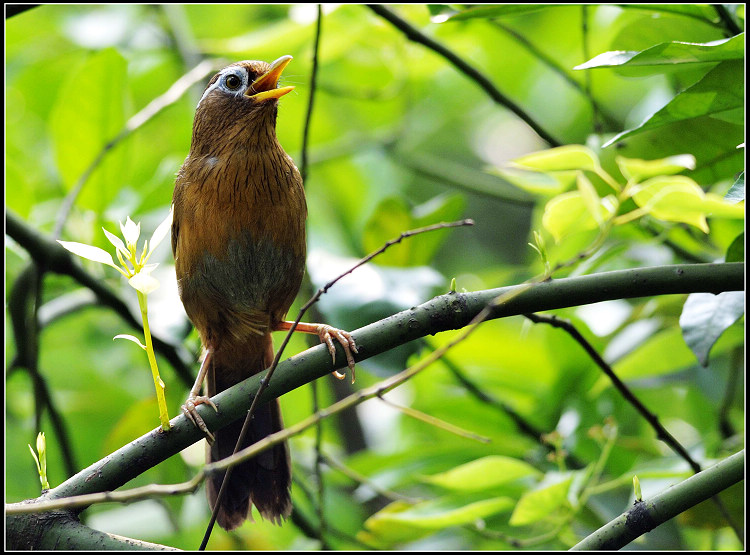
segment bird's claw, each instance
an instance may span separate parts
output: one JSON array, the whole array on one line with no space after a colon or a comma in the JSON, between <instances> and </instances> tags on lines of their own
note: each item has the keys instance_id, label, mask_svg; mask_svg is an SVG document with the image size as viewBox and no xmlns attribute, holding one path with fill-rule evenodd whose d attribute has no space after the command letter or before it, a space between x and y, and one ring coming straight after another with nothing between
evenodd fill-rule
<instances>
[{"instance_id":1,"label":"bird's claw","mask_svg":"<svg viewBox=\"0 0 750 555\"><path fill-rule=\"evenodd\" d=\"M218 413L218 409L211 399L206 396L190 396L182 406L181 410L193 423L197 427L205 434L209 443L213 443L214 439L215 439L213 435L208 429L204 421L195 408L201 404L206 404L212 407Z\"/></svg>"},{"instance_id":2,"label":"bird's claw","mask_svg":"<svg viewBox=\"0 0 750 555\"><path fill-rule=\"evenodd\" d=\"M318 335L321 341L326 344L334 362L336 357L336 349L333 342L334 337L344 349L347 361L347 365L350 370L353 384L355 380L355 362L352 353L358 353L358 349L354 340L349 332L324 324L320 324L318 328ZM344 379L346 375L334 370L333 375L339 379Z\"/></svg>"}]
</instances>

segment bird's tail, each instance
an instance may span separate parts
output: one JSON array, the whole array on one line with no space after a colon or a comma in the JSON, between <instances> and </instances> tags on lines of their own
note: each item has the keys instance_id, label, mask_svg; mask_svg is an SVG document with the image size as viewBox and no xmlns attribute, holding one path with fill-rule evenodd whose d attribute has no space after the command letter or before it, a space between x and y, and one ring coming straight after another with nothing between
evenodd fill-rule
<instances>
[{"instance_id":1,"label":"bird's tail","mask_svg":"<svg viewBox=\"0 0 750 555\"><path fill-rule=\"evenodd\" d=\"M292 507L290 494L291 478L291 466L288 448L285 442L275 445L249 460L234 467L224 493L217 516L217 524L228 531L237 528L246 519L252 520L251 505L255 505L261 517L279 525L291 513ZM270 366L273 356L273 349L269 333L262 349L252 349L238 357L238 353L214 352L212 368L208 370L207 379L208 395L212 396L248 377L261 371ZM283 424L278 399L258 406L240 449L244 448L283 428ZM208 450L208 462L216 462L232 454L244 423L242 418L215 432L215 440ZM224 474L220 473L209 478L207 485L209 505L213 511ZM236 361L241 358L240 366Z\"/></svg>"}]
</instances>

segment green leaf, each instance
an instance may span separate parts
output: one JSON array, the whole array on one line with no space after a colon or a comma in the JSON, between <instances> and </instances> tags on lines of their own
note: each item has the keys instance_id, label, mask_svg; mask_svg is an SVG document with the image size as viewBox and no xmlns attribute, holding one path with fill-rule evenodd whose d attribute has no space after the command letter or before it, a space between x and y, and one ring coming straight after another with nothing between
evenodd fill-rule
<instances>
[{"instance_id":1,"label":"green leaf","mask_svg":"<svg viewBox=\"0 0 750 555\"><path fill-rule=\"evenodd\" d=\"M66 188L71 189L88 169L105 146L123 129L125 121L124 108L126 65L125 59L114 49L105 49L91 55L82 66L74 69L60 91L50 116L50 130L53 140L55 161ZM79 205L91 208L100 214L122 186L122 167L126 160L119 146L104 157L94 173L89 178L78 200Z\"/></svg>"},{"instance_id":2,"label":"green leaf","mask_svg":"<svg viewBox=\"0 0 750 555\"><path fill-rule=\"evenodd\" d=\"M626 158L621 156L616 156L615 160L623 175L626 179L638 182L648 178L664 175L671 175L676 174L687 169L691 170L695 168L695 157L690 154L683 154L655 160L647 160Z\"/></svg>"},{"instance_id":3,"label":"green leaf","mask_svg":"<svg viewBox=\"0 0 750 555\"><path fill-rule=\"evenodd\" d=\"M677 372L694 363L695 358L687 347L680 331L675 327L671 327L653 334L636 349L626 355L615 363L614 368L615 372L620 379L625 380L653 377L667 375ZM596 387L592 390L595 395L602 387L611 387L611 382L603 376L598 382Z\"/></svg>"},{"instance_id":4,"label":"green leaf","mask_svg":"<svg viewBox=\"0 0 750 555\"><path fill-rule=\"evenodd\" d=\"M378 204L364 228L362 238L364 251L370 253L383 246L385 242L399 236L403 232L411 228L413 224L413 220L406 204L402 199L394 197L388 197ZM376 259L377 263L382 265L403 266L409 264L410 254L409 242L392 247Z\"/></svg>"},{"instance_id":5,"label":"green leaf","mask_svg":"<svg viewBox=\"0 0 750 555\"><path fill-rule=\"evenodd\" d=\"M525 494L520 498L510 518L509 523L514 526L520 526L530 524L537 522L553 512L566 503L568 491L572 482L572 475L558 482L551 485L546 485Z\"/></svg>"},{"instance_id":6,"label":"green leaf","mask_svg":"<svg viewBox=\"0 0 750 555\"><path fill-rule=\"evenodd\" d=\"M708 293L694 293L688 296L679 321L685 341L703 366L708 366L709 352L716 341L728 327L735 323L744 313L744 303L745 295L743 291L728 291L715 295Z\"/></svg>"},{"instance_id":7,"label":"green leaf","mask_svg":"<svg viewBox=\"0 0 750 555\"><path fill-rule=\"evenodd\" d=\"M580 65L573 68L577 70L605 67L624 66L655 66L671 64L718 62L729 60L744 60L744 32L733 37L704 43L693 43L676 41L659 44L642 51L612 51L603 53Z\"/></svg>"},{"instance_id":8,"label":"green leaf","mask_svg":"<svg viewBox=\"0 0 750 555\"><path fill-rule=\"evenodd\" d=\"M521 167L546 172L552 171L579 170L597 171L600 167L599 159L595 153L590 149L581 145L567 145L529 154L514 160L514 164Z\"/></svg>"},{"instance_id":9,"label":"green leaf","mask_svg":"<svg viewBox=\"0 0 750 555\"><path fill-rule=\"evenodd\" d=\"M505 497L498 497L466 503L460 499L446 498L409 505L404 502L393 502L366 520L365 527L378 541L392 543L411 541L447 527L470 524L498 513L510 510L514 504L513 498Z\"/></svg>"},{"instance_id":10,"label":"green leaf","mask_svg":"<svg viewBox=\"0 0 750 555\"><path fill-rule=\"evenodd\" d=\"M629 136L677 122L682 122L706 116L723 119L741 126L744 121L743 106L744 108L743 62L733 60L720 63L699 81L673 98L669 103L648 117L638 126L620 133L602 146L607 147Z\"/></svg>"},{"instance_id":11,"label":"green leaf","mask_svg":"<svg viewBox=\"0 0 750 555\"><path fill-rule=\"evenodd\" d=\"M542 220L543 227L558 241L567 235L575 232L591 230L599 227L599 221L604 221L611 216L612 212L603 201L598 204L599 210L598 218L594 216L580 191L566 192L552 199L546 204Z\"/></svg>"},{"instance_id":12,"label":"green leaf","mask_svg":"<svg viewBox=\"0 0 750 555\"><path fill-rule=\"evenodd\" d=\"M456 21L479 18L484 19L495 18L505 16L511 16L538 11L547 8L555 7L554 6L539 4L507 4L503 5L474 6L463 10L450 17L449 20L456 20Z\"/></svg>"},{"instance_id":13,"label":"green leaf","mask_svg":"<svg viewBox=\"0 0 750 555\"><path fill-rule=\"evenodd\" d=\"M728 248L726 253L725 260L727 262L743 262L745 258L744 232L738 235L732 242Z\"/></svg>"},{"instance_id":14,"label":"green leaf","mask_svg":"<svg viewBox=\"0 0 750 555\"><path fill-rule=\"evenodd\" d=\"M744 206L725 202L722 198L714 194L706 193L691 179L685 176L675 176L661 176L649 179L634 189L632 197L638 206L644 209L654 217L666 221L685 223L697 227L706 233L709 231L705 216L710 216L733 218L744 218Z\"/></svg>"},{"instance_id":15,"label":"green leaf","mask_svg":"<svg viewBox=\"0 0 750 555\"><path fill-rule=\"evenodd\" d=\"M363 246L365 251L372 252L382 247L386 242L396 238L405 231L443 222L453 221L459 218L463 212L465 203L461 195L447 195L436 197L410 210L401 198L389 197L383 200L374 210L363 231ZM416 266L429 264L436 252L451 230L446 229L413 236L390 248L376 259L377 264L384 266Z\"/></svg>"},{"instance_id":16,"label":"green leaf","mask_svg":"<svg viewBox=\"0 0 750 555\"><path fill-rule=\"evenodd\" d=\"M601 205L601 200L593 185L583 172L579 172L577 180L577 188L589 212L599 227L603 224L606 213L603 214L600 209Z\"/></svg>"},{"instance_id":17,"label":"green leaf","mask_svg":"<svg viewBox=\"0 0 750 555\"><path fill-rule=\"evenodd\" d=\"M745 200L745 192L744 171L743 171L729 190L725 196L725 201L735 203Z\"/></svg>"},{"instance_id":18,"label":"green leaf","mask_svg":"<svg viewBox=\"0 0 750 555\"><path fill-rule=\"evenodd\" d=\"M577 170L551 172L545 173L534 171L530 171L513 168L491 168L488 171L501 177L517 187L533 194L542 195L556 195L564 192L570 189L576 183Z\"/></svg>"},{"instance_id":19,"label":"green leaf","mask_svg":"<svg viewBox=\"0 0 750 555\"><path fill-rule=\"evenodd\" d=\"M537 476L542 474L532 466L520 460L503 456L487 456L456 467L448 471L435 475L422 477L423 480L447 489L462 491L482 491L527 476Z\"/></svg>"}]
</instances>

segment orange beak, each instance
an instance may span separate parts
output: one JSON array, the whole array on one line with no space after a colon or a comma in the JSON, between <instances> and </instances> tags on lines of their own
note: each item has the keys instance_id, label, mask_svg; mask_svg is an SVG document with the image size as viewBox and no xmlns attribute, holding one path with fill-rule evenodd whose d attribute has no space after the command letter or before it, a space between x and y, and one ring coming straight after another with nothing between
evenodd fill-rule
<instances>
[{"instance_id":1,"label":"orange beak","mask_svg":"<svg viewBox=\"0 0 750 555\"><path fill-rule=\"evenodd\" d=\"M279 78L284 69L293 58L289 55L285 55L272 62L270 69L254 81L246 94L250 98L258 102L270 99L277 99L290 92L295 88L293 86L277 87Z\"/></svg>"}]
</instances>

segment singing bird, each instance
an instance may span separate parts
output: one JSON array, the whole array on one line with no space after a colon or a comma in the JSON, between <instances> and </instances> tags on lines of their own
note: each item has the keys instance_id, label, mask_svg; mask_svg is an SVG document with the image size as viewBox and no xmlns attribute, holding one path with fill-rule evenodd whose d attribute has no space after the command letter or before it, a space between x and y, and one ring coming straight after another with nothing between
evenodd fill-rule
<instances>
[{"instance_id":1,"label":"singing bird","mask_svg":"<svg viewBox=\"0 0 750 555\"><path fill-rule=\"evenodd\" d=\"M279 76L293 57L285 55L270 64L260 61L241 61L225 67L211 79L196 108L190 152L177 175L173 198L172 244L179 290L187 315L199 333L203 348L203 363L182 411L209 437L208 462L231 456L243 425L241 419L211 435L195 408L204 403L217 408L209 398L271 365L274 354L271 331L288 330L292 323L283 320L298 291L303 277L306 253L305 219L308 213L301 175L276 138L277 101L295 87L278 87ZM278 524L291 513L291 469L287 444L279 444L234 468L217 514L218 525L230 531L251 518L250 507L254 504L262 517ZM283 428L278 400L258 407L243 448ZM350 334L327 325L300 323L296 330L316 334L326 343L335 361L334 339L343 346L349 368L353 370L356 345ZM209 479L206 492L213 510L224 474ZM206 396L199 394L205 376Z\"/></svg>"}]
</instances>

